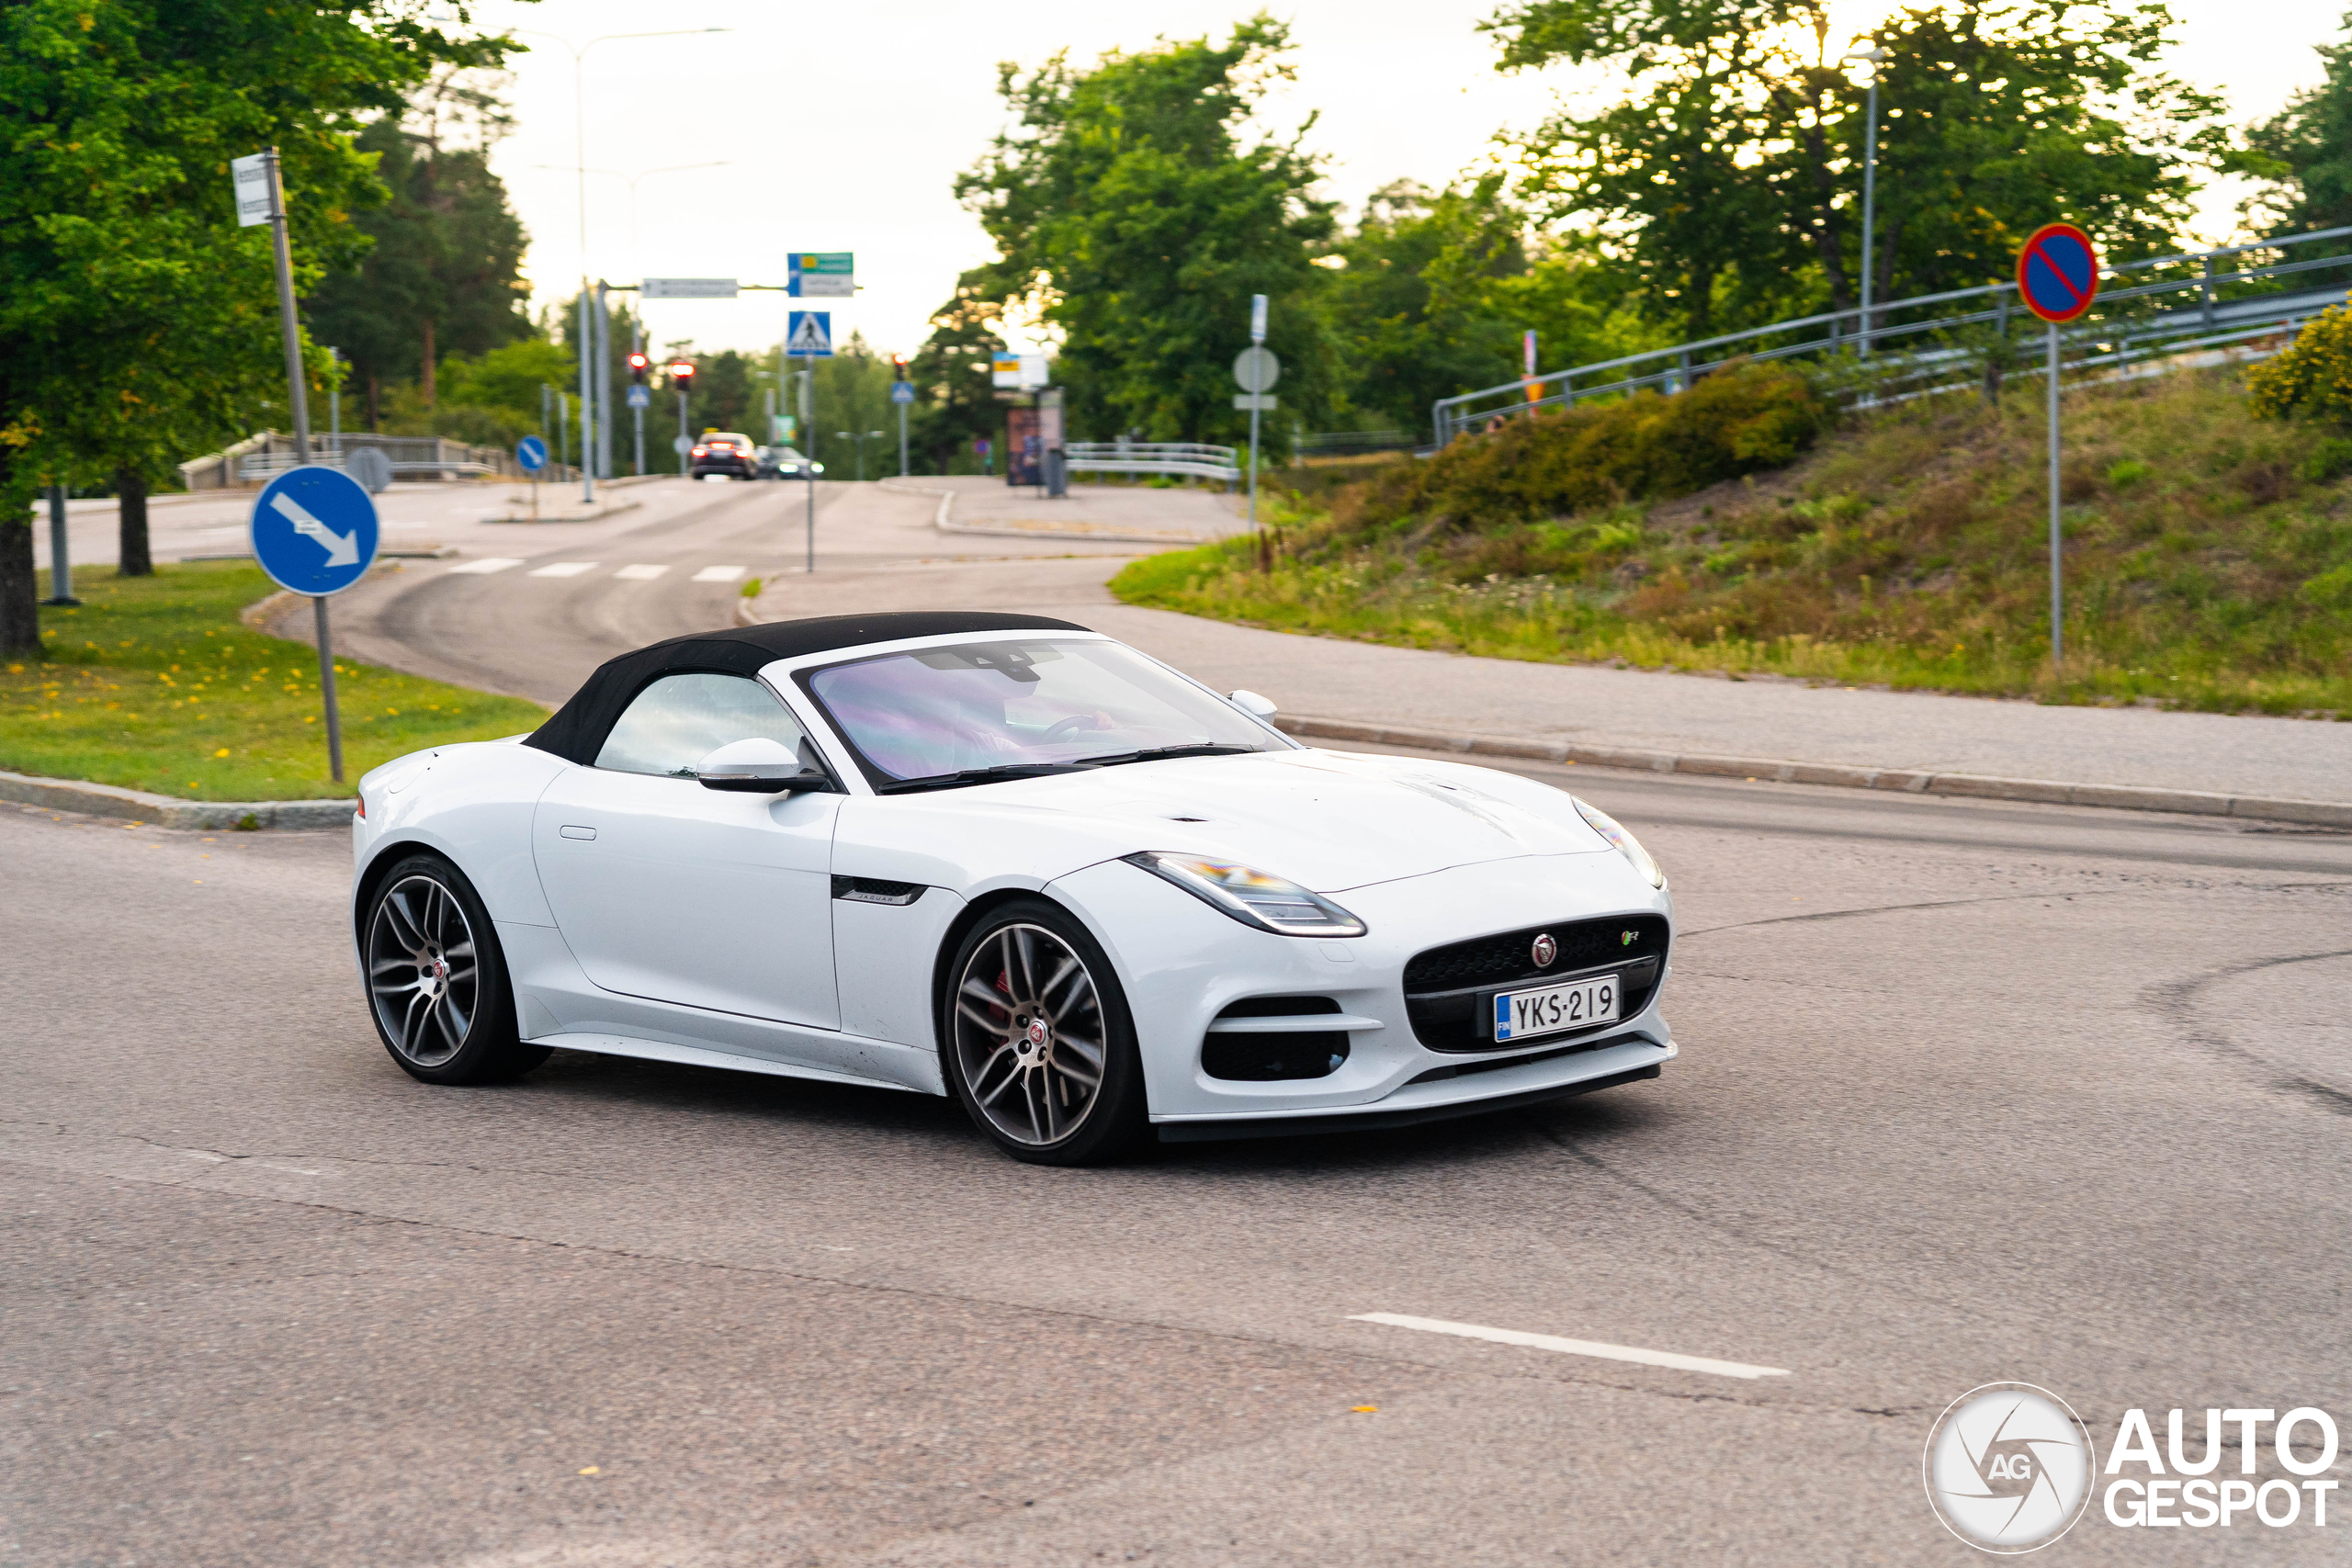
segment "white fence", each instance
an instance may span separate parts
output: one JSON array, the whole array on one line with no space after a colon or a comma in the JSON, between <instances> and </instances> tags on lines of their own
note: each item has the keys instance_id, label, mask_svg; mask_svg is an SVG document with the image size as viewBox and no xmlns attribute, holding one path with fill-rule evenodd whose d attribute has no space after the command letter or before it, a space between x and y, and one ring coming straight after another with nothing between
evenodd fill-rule
<instances>
[{"instance_id":1,"label":"white fence","mask_svg":"<svg viewBox=\"0 0 2352 1568\"><path fill-rule=\"evenodd\" d=\"M394 479L435 481L454 478L526 478L511 451L435 437L399 437L347 433L340 436L313 435L310 462L340 468L349 454L366 448L381 452L390 463ZM271 431L259 433L226 449L178 465L185 487L190 491L257 486L296 464L291 434ZM541 479L561 482L576 477L576 468L551 463L540 472Z\"/></svg>"},{"instance_id":2,"label":"white fence","mask_svg":"<svg viewBox=\"0 0 2352 1568\"><path fill-rule=\"evenodd\" d=\"M1234 485L1241 479L1238 450L1229 446L1185 443L1071 443L1064 448L1065 467L1069 473L1153 475L1202 478Z\"/></svg>"}]
</instances>

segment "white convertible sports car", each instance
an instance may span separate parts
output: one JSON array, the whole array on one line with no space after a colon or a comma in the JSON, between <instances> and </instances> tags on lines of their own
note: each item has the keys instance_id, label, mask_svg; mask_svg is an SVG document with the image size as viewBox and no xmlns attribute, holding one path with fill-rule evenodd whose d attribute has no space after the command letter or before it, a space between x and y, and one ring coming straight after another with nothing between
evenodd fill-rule
<instances>
[{"instance_id":1,"label":"white convertible sports car","mask_svg":"<svg viewBox=\"0 0 2352 1568\"><path fill-rule=\"evenodd\" d=\"M1665 875L1631 835L1591 805L1534 781L1469 765L1306 749L1274 728L1264 698L1217 694L1112 638L1056 619L1004 614L908 613L817 618L690 636L611 660L534 735L413 753L365 775L355 826L354 934L373 1018L395 1061L427 1083L471 1084L529 1070L557 1047L955 1096L1000 1147L1019 1159L1069 1165L1102 1159L1143 1136L1172 1141L1387 1126L1532 1102L1654 1077L1677 1050L1657 1006L1673 929Z\"/></svg>"}]
</instances>

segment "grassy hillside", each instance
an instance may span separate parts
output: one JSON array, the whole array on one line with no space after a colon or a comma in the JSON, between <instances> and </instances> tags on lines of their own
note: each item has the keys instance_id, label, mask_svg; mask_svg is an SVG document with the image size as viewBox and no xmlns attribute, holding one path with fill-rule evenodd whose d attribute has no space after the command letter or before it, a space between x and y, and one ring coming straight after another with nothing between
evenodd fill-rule
<instances>
[{"instance_id":1,"label":"grassy hillside","mask_svg":"<svg viewBox=\"0 0 2352 1568\"><path fill-rule=\"evenodd\" d=\"M45 776L88 780L200 800L270 800L349 796L354 785L330 778L314 649L253 632L238 614L275 588L258 569L243 561L163 565L152 577L128 578L89 570L76 574L79 608L42 607L45 658L0 665L0 769ZM338 659L336 668L348 780L393 757L438 743L492 738L537 728L546 711L537 705Z\"/></svg>"},{"instance_id":2,"label":"grassy hillside","mask_svg":"<svg viewBox=\"0 0 2352 1568\"><path fill-rule=\"evenodd\" d=\"M1277 510L1279 558L1261 570L1245 542L1157 558L1130 566L1112 585L1128 601L1272 626L1505 657L1792 676L1847 683L2352 718L2352 443L2329 427L2253 419L2236 371L2216 370L2074 389L2066 395L2062 491L2067 589L2065 667L2049 668L2043 423L2038 396L2013 396L1997 414L1973 398L1950 397L1845 421L1794 464L1696 490L1652 473L1643 500L1624 464L1560 464L1532 429L1475 438L1438 459ZM1807 439L1804 409L1793 406L1778 426L1781 438ZM1592 440L1565 429L1548 438L1554 449Z\"/></svg>"}]
</instances>

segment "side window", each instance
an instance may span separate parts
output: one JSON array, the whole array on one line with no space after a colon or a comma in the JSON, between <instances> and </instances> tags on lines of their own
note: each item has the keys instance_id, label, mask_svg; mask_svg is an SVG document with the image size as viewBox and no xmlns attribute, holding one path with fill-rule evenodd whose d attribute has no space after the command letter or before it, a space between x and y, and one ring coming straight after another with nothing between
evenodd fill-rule
<instances>
[{"instance_id":1,"label":"side window","mask_svg":"<svg viewBox=\"0 0 2352 1568\"><path fill-rule=\"evenodd\" d=\"M806 733L773 693L752 678L729 674L688 673L661 677L638 694L615 725L595 760L598 768L667 776L691 776L703 759L719 747L746 739L769 738L797 750Z\"/></svg>"}]
</instances>

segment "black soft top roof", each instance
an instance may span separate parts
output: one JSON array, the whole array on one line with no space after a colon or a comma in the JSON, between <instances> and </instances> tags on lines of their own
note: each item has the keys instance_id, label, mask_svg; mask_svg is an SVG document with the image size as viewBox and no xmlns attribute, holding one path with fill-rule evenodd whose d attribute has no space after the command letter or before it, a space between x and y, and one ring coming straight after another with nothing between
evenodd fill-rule
<instances>
[{"instance_id":1,"label":"black soft top roof","mask_svg":"<svg viewBox=\"0 0 2352 1568\"><path fill-rule=\"evenodd\" d=\"M815 617L690 634L616 657L595 670L576 694L523 743L590 766L627 705L651 682L667 674L699 671L750 675L772 661L905 639L1003 631L1086 632L1089 628L1051 617L995 612L899 612Z\"/></svg>"}]
</instances>

